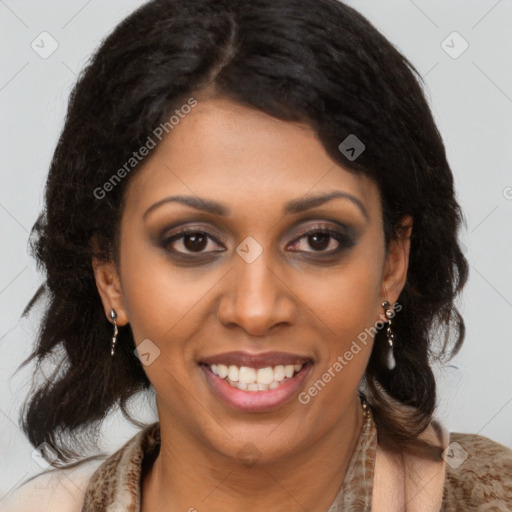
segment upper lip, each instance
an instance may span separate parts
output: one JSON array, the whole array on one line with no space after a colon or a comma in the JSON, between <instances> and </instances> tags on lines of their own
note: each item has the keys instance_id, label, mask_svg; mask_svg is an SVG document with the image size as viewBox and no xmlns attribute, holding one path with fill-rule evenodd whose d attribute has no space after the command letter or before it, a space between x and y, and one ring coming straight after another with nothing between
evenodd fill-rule
<instances>
[{"instance_id":1,"label":"upper lip","mask_svg":"<svg viewBox=\"0 0 512 512\"><path fill-rule=\"evenodd\" d=\"M257 369L271 366L304 364L313 360L310 357L294 354L282 352L251 353L242 351L234 351L214 355L201 359L201 363L209 365L216 364L223 364L227 366L233 365L239 367L244 366Z\"/></svg>"}]
</instances>

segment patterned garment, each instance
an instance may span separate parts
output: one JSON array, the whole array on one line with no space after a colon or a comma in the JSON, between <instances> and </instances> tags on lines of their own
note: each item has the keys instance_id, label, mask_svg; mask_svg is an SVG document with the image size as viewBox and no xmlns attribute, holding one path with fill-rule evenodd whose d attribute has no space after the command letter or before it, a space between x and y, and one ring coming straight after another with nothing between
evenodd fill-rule
<instances>
[{"instance_id":1,"label":"patterned garment","mask_svg":"<svg viewBox=\"0 0 512 512\"><path fill-rule=\"evenodd\" d=\"M482 436L470 434L451 433L449 441L453 451L451 464L446 464L446 471L441 512L512 512L512 450ZM144 429L104 462L91 477L85 495L82 512L140 512L140 479L143 460L156 455L160 445L160 434L159 423L154 423ZM348 468L344 483L327 512L371 512L375 459L377 446L377 429L370 411L366 419Z\"/></svg>"}]
</instances>

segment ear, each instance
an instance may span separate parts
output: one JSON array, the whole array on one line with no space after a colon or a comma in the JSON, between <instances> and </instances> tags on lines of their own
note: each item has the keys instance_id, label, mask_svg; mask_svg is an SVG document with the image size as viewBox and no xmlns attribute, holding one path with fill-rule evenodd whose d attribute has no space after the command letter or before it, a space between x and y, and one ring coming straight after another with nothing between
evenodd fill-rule
<instances>
[{"instance_id":1,"label":"ear","mask_svg":"<svg viewBox=\"0 0 512 512\"><path fill-rule=\"evenodd\" d=\"M386 258L383 278L381 290L381 296L383 301L385 300L392 304L396 302L406 282L410 250L410 241L412 230L412 217L408 215L403 217L398 230L396 238L391 240L388 247L388 253Z\"/></svg>"},{"instance_id":2,"label":"ear","mask_svg":"<svg viewBox=\"0 0 512 512\"><path fill-rule=\"evenodd\" d=\"M97 288L101 298L107 319L110 321L110 310L114 309L117 314L117 323L119 326L126 325L129 321L124 303L120 279L116 268L114 262L104 261L93 258L92 263Z\"/></svg>"}]
</instances>

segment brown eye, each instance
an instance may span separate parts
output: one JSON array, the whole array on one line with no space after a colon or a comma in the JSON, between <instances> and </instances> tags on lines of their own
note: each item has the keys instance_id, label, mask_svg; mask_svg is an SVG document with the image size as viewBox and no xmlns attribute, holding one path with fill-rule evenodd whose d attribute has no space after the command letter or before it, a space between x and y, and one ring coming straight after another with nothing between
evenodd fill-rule
<instances>
[{"instance_id":1,"label":"brown eye","mask_svg":"<svg viewBox=\"0 0 512 512\"><path fill-rule=\"evenodd\" d=\"M209 234L203 231L197 230L182 230L182 231L163 240L162 245L165 249L171 252L181 254L200 253L221 252L217 249L211 250L204 250L211 245L219 247L214 238Z\"/></svg>"},{"instance_id":2,"label":"brown eye","mask_svg":"<svg viewBox=\"0 0 512 512\"><path fill-rule=\"evenodd\" d=\"M335 254L351 247L356 244L352 236L346 233L330 229L317 229L319 228L304 233L288 246L299 252L309 253L330 254Z\"/></svg>"},{"instance_id":3,"label":"brown eye","mask_svg":"<svg viewBox=\"0 0 512 512\"><path fill-rule=\"evenodd\" d=\"M201 252L207 245L208 239L205 235L200 233L194 234L188 234L183 236L183 244L186 249L193 252Z\"/></svg>"},{"instance_id":4,"label":"brown eye","mask_svg":"<svg viewBox=\"0 0 512 512\"><path fill-rule=\"evenodd\" d=\"M310 246L316 251L322 251L328 248L329 242L333 239L332 235L322 232L318 232L308 236L308 242Z\"/></svg>"}]
</instances>

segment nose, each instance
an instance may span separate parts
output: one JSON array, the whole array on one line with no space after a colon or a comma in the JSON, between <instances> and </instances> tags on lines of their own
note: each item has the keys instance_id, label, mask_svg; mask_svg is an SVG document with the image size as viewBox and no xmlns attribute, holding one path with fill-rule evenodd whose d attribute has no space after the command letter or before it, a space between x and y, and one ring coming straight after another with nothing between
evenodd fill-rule
<instances>
[{"instance_id":1,"label":"nose","mask_svg":"<svg viewBox=\"0 0 512 512\"><path fill-rule=\"evenodd\" d=\"M250 263L235 254L235 268L228 274L218 308L218 319L225 326L231 328L238 326L251 335L260 336L268 334L270 330L279 325L291 325L295 323L297 316L297 302L289 283L279 270L277 265L270 262L265 251L254 261Z\"/></svg>"}]
</instances>

